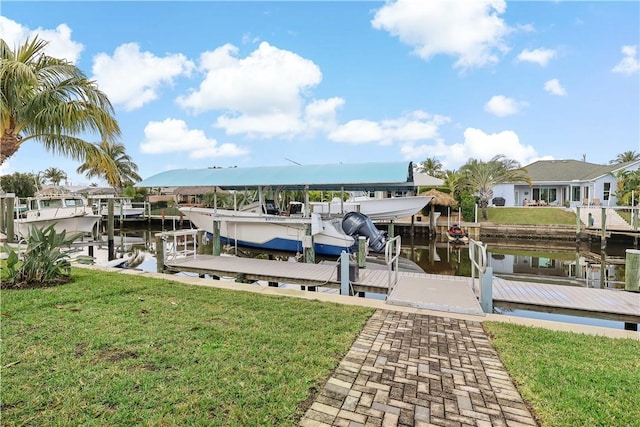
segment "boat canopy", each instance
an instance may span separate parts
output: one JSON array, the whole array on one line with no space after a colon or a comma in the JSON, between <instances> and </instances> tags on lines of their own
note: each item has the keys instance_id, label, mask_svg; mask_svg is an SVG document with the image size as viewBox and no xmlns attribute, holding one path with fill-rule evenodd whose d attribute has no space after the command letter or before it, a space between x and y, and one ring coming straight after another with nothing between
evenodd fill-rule
<instances>
[{"instance_id":1,"label":"boat canopy","mask_svg":"<svg viewBox=\"0 0 640 427\"><path fill-rule=\"evenodd\" d=\"M135 185L137 187L172 187L195 186L215 186L227 190L235 190L252 189L260 187L275 187L296 190L308 189L313 190L378 191L385 190L394 191L409 190L415 188L412 162L390 162L384 163L305 165L272 166L240 168L179 169L162 172L147 178Z\"/></svg>"}]
</instances>

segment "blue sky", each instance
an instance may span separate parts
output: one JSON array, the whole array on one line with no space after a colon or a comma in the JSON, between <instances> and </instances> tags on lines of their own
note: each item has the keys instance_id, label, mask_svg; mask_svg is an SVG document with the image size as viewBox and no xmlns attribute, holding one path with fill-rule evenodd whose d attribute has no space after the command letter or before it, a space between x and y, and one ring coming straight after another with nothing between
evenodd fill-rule
<instances>
[{"instance_id":1,"label":"blue sky","mask_svg":"<svg viewBox=\"0 0 640 427\"><path fill-rule=\"evenodd\" d=\"M213 2L31 2L3 1L0 10L0 35L12 46L36 34L50 41L48 54L75 62L111 99L122 131L122 140L144 178L171 168L188 168L341 163L439 159L446 169L457 169L470 158L487 160L500 153L525 165L540 159L576 159L605 164L624 151L640 151L640 2L520 1L483 0L427 1L403 0L391 2L340 1L324 2ZM30 141L2 166L2 173L38 172L52 166L64 169L73 185L89 184L89 180L75 173L78 163L46 152L40 145Z\"/></svg>"}]
</instances>

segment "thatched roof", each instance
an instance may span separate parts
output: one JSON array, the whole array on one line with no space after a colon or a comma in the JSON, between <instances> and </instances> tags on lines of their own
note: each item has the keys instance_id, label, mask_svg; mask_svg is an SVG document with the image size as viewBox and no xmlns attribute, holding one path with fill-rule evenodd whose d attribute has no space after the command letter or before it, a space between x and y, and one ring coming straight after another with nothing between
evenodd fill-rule
<instances>
[{"instance_id":1,"label":"thatched roof","mask_svg":"<svg viewBox=\"0 0 640 427\"><path fill-rule=\"evenodd\" d=\"M210 193L214 193L214 189L217 194L229 194L229 192L225 190L220 189L219 187L211 186L186 186L184 187L176 187L173 192L174 195L201 195Z\"/></svg>"},{"instance_id":2,"label":"thatched roof","mask_svg":"<svg viewBox=\"0 0 640 427\"><path fill-rule=\"evenodd\" d=\"M457 201L450 194L446 193L440 191L435 189L432 189L425 192L420 193L420 195L425 196L434 196L430 203L431 205L448 206L452 207L457 205Z\"/></svg>"}]
</instances>

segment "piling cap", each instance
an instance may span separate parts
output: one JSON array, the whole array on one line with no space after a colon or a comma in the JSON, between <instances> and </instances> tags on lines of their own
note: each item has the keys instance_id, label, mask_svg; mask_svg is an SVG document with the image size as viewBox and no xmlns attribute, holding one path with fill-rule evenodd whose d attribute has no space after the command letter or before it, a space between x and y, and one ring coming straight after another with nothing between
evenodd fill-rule
<instances>
[{"instance_id":1,"label":"piling cap","mask_svg":"<svg viewBox=\"0 0 640 427\"><path fill-rule=\"evenodd\" d=\"M636 249L626 249L626 253L632 254L636 254L636 255L640 254L640 250Z\"/></svg>"}]
</instances>

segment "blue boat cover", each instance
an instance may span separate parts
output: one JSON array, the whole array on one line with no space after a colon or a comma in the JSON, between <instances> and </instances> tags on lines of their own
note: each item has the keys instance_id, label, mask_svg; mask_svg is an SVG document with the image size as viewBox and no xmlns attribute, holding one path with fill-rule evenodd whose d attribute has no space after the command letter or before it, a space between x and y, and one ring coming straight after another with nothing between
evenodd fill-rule
<instances>
[{"instance_id":1,"label":"blue boat cover","mask_svg":"<svg viewBox=\"0 0 640 427\"><path fill-rule=\"evenodd\" d=\"M368 190L406 190L414 187L413 178L413 166L411 162L391 162L383 163L304 165L271 166L240 168L230 168L179 169L162 172L147 178L135 185L137 187L174 187L197 186L215 186L229 190L238 190L262 187L274 187L290 189L335 190L343 189L347 191Z\"/></svg>"}]
</instances>

